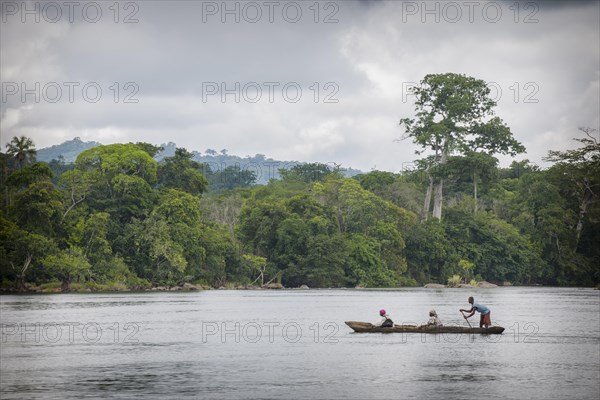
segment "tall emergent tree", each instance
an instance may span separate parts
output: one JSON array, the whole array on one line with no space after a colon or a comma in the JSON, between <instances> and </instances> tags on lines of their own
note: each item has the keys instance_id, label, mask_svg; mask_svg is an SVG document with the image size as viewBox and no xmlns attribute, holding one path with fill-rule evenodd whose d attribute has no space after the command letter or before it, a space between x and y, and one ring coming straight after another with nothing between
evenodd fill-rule
<instances>
[{"instance_id":1,"label":"tall emergent tree","mask_svg":"<svg viewBox=\"0 0 600 400\"><path fill-rule=\"evenodd\" d=\"M490 96L490 90L484 81L460 74L447 73L426 75L417 87L413 88L416 115L414 119L404 118L399 121L405 130L404 138L410 138L423 148L418 154L430 149L434 154L432 165L428 169L429 183L423 215L428 215L432 191L434 198L433 217L441 220L444 176L443 168L451 154L463 154L470 151L482 151L491 155L497 153L514 155L525 151L521 143L514 139L509 127L499 118L494 116L494 108L497 104Z\"/></svg>"}]
</instances>

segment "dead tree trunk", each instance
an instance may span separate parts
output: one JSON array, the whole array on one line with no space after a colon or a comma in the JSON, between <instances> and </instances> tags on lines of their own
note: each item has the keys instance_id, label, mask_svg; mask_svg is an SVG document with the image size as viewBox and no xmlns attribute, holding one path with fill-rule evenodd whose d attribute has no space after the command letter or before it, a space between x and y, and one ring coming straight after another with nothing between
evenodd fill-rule
<instances>
[{"instance_id":1,"label":"dead tree trunk","mask_svg":"<svg viewBox=\"0 0 600 400\"><path fill-rule=\"evenodd\" d=\"M423 211L423 220L427 220L428 218L431 205L431 200L433 188L433 178L429 173L428 177L428 181L429 181L427 190L424 202Z\"/></svg>"},{"instance_id":2,"label":"dead tree trunk","mask_svg":"<svg viewBox=\"0 0 600 400\"><path fill-rule=\"evenodd\" d=\"M25 278L26 272L30 265L32 260L33 256L32 254L27 254L24 261L22 266L18 268L11 262L11 268L15 271L16 275L16 286L19 291L26 291L25 282Z\"/></svg>"},{"instance_id":3,"label":"dead tree trunk","mask_svg":"<svg viewBox=\"0 0 600 400\"><path fill-rule=\"evenodd\" d=\"M583 199L580 204L580 210L576 227L576 235L574 249L576 252L577 250L583 228L584 220L588 208L592 201L592 197L586 195Z\"/></svg>"},{"instance_id":4,"label":"dead tree trunk","mask_svg":"<svg viewBox=\"0 0 600 400\"><path fill-rule=\"evenodd\" d=\"M474 191L474 214L478 213L477 212L478 193L477 190L477 173L475 172L473 173Z\"/></svg>"}]
</instances>

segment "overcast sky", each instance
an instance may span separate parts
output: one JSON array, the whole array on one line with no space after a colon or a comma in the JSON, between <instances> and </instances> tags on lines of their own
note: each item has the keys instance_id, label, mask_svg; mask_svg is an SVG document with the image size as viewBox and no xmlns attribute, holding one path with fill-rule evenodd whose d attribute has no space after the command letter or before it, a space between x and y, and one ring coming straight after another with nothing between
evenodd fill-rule
<instances>
[{"instance_id":1,"label":"overcast sky","mask_svg":"<svg viewBox=\"0 0 600 400\"><path fill-rule=\"evenodd\" d=\"M541 165L548 150L571 148L579 126L599 127L600 67L599 1L529 2L500 1L432 2L304 2L267 1L248 2L152 1L122 2L116 8L113 1L88 2L2 2L0 70L2 84L1 137L2 146L14 135L30 135L39 149L77 136L105 143L143 141L157 144L172 141L191 150L224 149L241 156L261 153L273 158L340 163L347 167L398 171L416 158L411 141L396 141L402 134L397 121L414 113L407 86L431 73L460 72L489 82L498 101L497 112L527 149L527 154L519 156ZM501 156L503 166L511 160Z\"/></svg>"}]
</instances>

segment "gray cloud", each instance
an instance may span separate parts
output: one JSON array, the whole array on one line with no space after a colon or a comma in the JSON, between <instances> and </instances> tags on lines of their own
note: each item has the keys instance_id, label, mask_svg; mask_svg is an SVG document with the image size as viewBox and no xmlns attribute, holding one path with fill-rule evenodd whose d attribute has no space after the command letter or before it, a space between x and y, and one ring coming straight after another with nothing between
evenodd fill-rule
<instances>
[{"instance_id":1,"label":"gray cloud","mask_svg":"<svg viewBox=\"0 0 600 400\"><path fill-rule=\"evenodd\" d=\"M234 22L231 14L223 24L219 15L208 15L203 23L203 7L221 2L138 2L137 24L114 23L108 3L102 3L103 17L94 25L75 12L75 21L21 23L19 16L2 14L0 72L3 84L25 82L29 88L51 82L80 82L71 104L65 93L59 102L35 101L31 95L24 104L18 95L9 96L1 105L3 145L12 135L27 134L41 147L76 136L105 143L136 140L158 143L172 141L191 149L224 148L241 155L261 153L277 158L340 163L365 170L376 168L397 171L414 158L414 144L393 141L403 133L397 125L399 118L412 115L412 104L402 93L406 82L417 82L427 73L460 72L492 82L501 93L497 112L511 127L516 137L526 145L529 159L539 164L548 150L569 148L579 125L599 127L599 27L597 2L537 2L538 9L510 9L514 2L479 2L470 20L465 3L457 2L463 15L458 20L446 3L427 3L430 10L438 6L438 14L427 14L422 2L341 2L319 3L319 23L314 22L313 2L301 3L303 15L297 23L290 23L276 10L272 24L262 8L263 18L256 23ZM263 97L255 104L228 95L224 104L216 94L203 103L202 90L208 82L225 83L228 88L256 81L263 89ZM296 103L285 102L280 89L285 83L297 83L302 89L302 98ZM102 98L95 104L82 97L81 86L94 81L102 90ZM124 103L127 82L133 82L140 89L133 97L139 103ZM265 82L278 82L273 103L269 102ZM334 92L335 87L340 89L332 96L338 103L324 103L325 96ZM323 23L323 19L333 12L339 23ZM495 9L503 12L497 22L491 22ZM118 102L114 103L115 81L119 88ZM120 20L130 10L121 9ZM318 102L313 100L318 86ZM239 2L240 11L248 4ZM323 87L329 81L336 86Z\"/></svg>"}]
</instances>

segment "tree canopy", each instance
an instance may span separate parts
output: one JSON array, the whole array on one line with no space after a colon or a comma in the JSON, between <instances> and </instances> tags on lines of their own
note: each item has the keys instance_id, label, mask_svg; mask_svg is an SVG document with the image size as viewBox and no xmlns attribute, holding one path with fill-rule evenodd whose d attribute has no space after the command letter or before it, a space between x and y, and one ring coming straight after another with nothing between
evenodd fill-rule
<instances>
[{"instance_id":1,"label":"tree canopy","mask_svg":"<svg viewBox=\"0 0 600 400\"><path fill-rule=\"evenodd\" d=\"M448 153L443 169L430 158L417 163L417 169L399 174L376 170L345 179L336 167L315 163L280 171L282 179L273 179L266 185L251 185L252 177L228 187L212 179L205 166L193 161L190 152L182 148L158 162L151 157L157 148L143 143L100 146L82 152L72 166L60 168L32 159L22 165L5 153L1 159L8 162L2 177L3 210L0 214L0 282L23 290L30 285L49 285L64 290L119 290L191 282L216 287L279 282L287 286L336 287L393 287L445 281L458 274L465 280L562 285L597 285L599 281L600 248L600 210L598 201L600 150L593 130L585 128L577 149L548 153L552 166L543 170L523 160L501 169L491 153L503 146ZM453 147L476 139L455 132L465 121L463 99L452 100L458 93L475 98L465 102L469 111L483 115L489 105L479 83L466 78L455 78L465 91L446 89L452 77L428 80L435 89L436 97L424 97L423 106L438 107L457 121L439 122ZM445 218L418 219L433 179L445 181Z\"/></svg>"},{"instance_id":2,"label":"tree canopy","mask_svg":"<svg viewBox=\"0 0 600 400\"><path fill-rule=\"evenodd\" d=\"M493 115L496 103L490 96L490 90L486 83L482 80L460 74L447 73L426 75L418 86L413 88L415 112L415 118L401 118L400 124L405 130L405 138L410 138L421 147L422 151L432 151L434 156L427 170L430 177L424 212L425 218L429 212L432 191L434 196L433 218L442 219L443 187L446 172L444 168L450 155L481 151L491 155L497 153L515 155L524 151L524 147L515 139L509 127L498 117Z\"/></svg>"}]
</instances>

